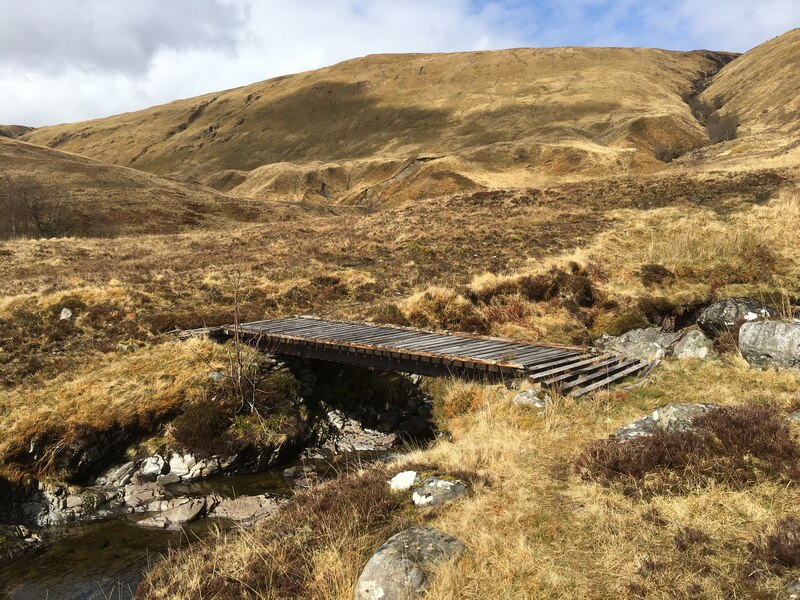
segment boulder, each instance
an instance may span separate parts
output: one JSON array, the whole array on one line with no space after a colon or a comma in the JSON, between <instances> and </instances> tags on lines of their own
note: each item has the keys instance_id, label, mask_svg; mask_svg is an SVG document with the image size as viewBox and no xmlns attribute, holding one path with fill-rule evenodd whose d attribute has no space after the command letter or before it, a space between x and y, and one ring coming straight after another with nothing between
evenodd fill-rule
<instances>
[{"instance_id":1,"label":"boulder","mask_svg":"<svg viewBox=\"0 0 800 600\"><path fill-rule=\"evenodd\" d=\"M201 517L206 508L206 498L178 498L173 500L169 501L165 510L159 514L136 522L137 525L142 527L164 529L179 529L181 525L189 523Z\"/></svg>"},{"instance_id":2,"label":"boulder","mask_svg":"<svg viewBox=\"0 0 800 600\"><path fill-rule=\"evenodd\" d=\"M467 550L466 546L456 538L437 530L425 527L418 526L406 529L392 537L378 549L365 566L356 585L354 600L406 600L420 597L430 584L429 567L442 561L456 559Z\"/></svg>"},{"instance_id":3,"label":"boulder","mask_svg":"<svg viewBox=\"0 0 800 600\"><path fill-rule=\"evenodd\" d=\"M745 298L730 298L715 303L703 310L697 322L700 328L710 336L714 337L731 330L736 326L743 323L774 318L776 315L775 311L757 300Z\"/></svg>"},{"instance_id":4,"label":"boulder","mask_svg":"<svg viewBox=\"0 0 800 600\"><path fill-rule=\"evenodd\" d=\"M615 337L604 335L599 338L595 344L601 350L618 354L629 358L645 360L652 362L660 360L670 353L674 345L682 336L677 333L666 332L658 328L648 328L632 330Z\"/></svg>"},{"instance_id":5,"label":"boulder","mask_svg":"<svg viewBox=\"0 0 800 600\"><path fill-rule=\"evenodd\" d=\"M703 359L713 357L714 351L711 342L702 331L696 330L690 330L674 345L673 354L678 360L691 359Z\"/></svg>"},{"instance_id":6,"label":"boulder","mask_svg":"<svg viewBox=\"0 0 800 600\"><path fill-rule=\"evenodd\" d=\"M468 489L465 483L459 480L447 480L435 477L428 477L423 481L421 486L415 489L412 494L412 498L416 507L434 507L442 505L457 499L467 494Z\"/></svg>"},{"instance_id":7,"label":"boulder","mask_svg":"<svg viewBox=\"0 0 800 600\"><path fill-rule=\"evenodd\" d=\"M654 412L623 427L614 434L615 439L627 440L642 436L651 435L658 430L670 432L687 431L691 430L695 419L705 414L717 406L712 404L669 404L655 410Z\"/></svg>"},{"instance_id":8,"label":"boulder","mask_svg":"<svg viewBox=\"0 0 800 600\"><path fill-rule=\"evenodd\" d=\"M739 331L739 348L744 358L752 365L762 367L770 366L780 368L800 368L800 323L793 323L774 321L763 321L759 322L745 323Z\"/></svg>"},{"instance_id":9,"label":"boulder","mask_svg":"<svg viewBox=\"0 0 800 600\"><path fill-rule=\"evenodd\" d=\"M242 524L250 524L273 513L279 508L280 504L278 500L269 497L265 495L257 496L243 496L233 499L221 499L218 504L209 515L211 517L224 518Z\"/></svg>"}]
</instances>

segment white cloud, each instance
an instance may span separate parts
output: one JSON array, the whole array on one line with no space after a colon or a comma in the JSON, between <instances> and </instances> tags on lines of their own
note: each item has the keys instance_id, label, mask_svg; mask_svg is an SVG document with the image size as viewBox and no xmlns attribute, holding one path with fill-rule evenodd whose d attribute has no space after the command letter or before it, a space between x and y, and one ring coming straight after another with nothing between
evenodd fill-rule
<instances>
[{"instance_id":1,"label":"white cloud","mask_svg":"<svg viewBox=\"0 0 800 600\"><path fill-rule=\"evenodd\" d=\"M454 51L525 46L590 45L653 46L677 49L702 48L744 50L800 24L799 0L513 0L77 0L68 3L61 0L0 0L0 122L39 125L98 117L255 82L273 76L315 68L369 53Z\"/></svg>"}]
</instances>

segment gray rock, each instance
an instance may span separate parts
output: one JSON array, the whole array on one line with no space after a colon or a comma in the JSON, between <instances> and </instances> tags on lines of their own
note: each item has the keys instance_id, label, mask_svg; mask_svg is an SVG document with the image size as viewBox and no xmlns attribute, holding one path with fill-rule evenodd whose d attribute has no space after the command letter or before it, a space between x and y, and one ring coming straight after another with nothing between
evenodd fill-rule
<instances>
[{"instance_id":1,"label":"gray rock","mask_svg":"<svg viewBox=\"0 0 800 600\"><path fill-rule=\"evenodd\" d=\"M65 307L60 311L59 318L61 320L68 320L72 319L73 315L73 311L70 309L66 307Z\"/></svg>"},{"instance_id":2,"label":"gray rock","mask_svg":"<svg viewBox=\"0 0 800 600\"><path fill-rule=\"evenodd\" d=\"M164 529L179 529L181 525L189 523L201 517L206 508L206 498L179 498L170 501L164 511L157 515L135 522L138 526L142 527Z\"/></svg>"},{"instance_id":3,"label":"gray rock","mask_svg":"<svg viewBox=\"0 0 800 600\"><path fill-rule=\"evenodd\" d=\"M762 367L770 366L780 368L800 368L800 323L793 323L774 321L745 323L741 328L739 334L739 348L744 358L752 365Z\"/></svg>"},{"instance_id":4,"label":"gray rock","mask_svg":"<svg viewBox=\"0 0 800 600\"><path fill-rule=\"evenodd\" d=\"M395 445L398 439L395 433L385 433L363 427L359 421L348 417L340 411L331 411L327 414L330 433L323 447L336 453L356 451L368 451L388 449ZM407 429L414 418L406 424ZM429 427L427 421L424 426ZM421 420L418 416L416 419Z\"/></svg>"},{"instance_id":5,"label":"gray rock","mask_svg":"<svg viewBox=\"0 0 800 600\"><path fill-rule=\"evenodd\" d=\"M703 359L712 357L715 354L711 342L702 331L696 330L691 330L684 334L682 338L674 345L673 354L678 360L691 359Z\"/></svg>"},{"instance_id":6,"label":"gray rock","mask_svg":"<svg viewBox=\"0 0 800 600\"><path fill-rule=\"evenodd\" d=\"M209 515L210 517L223 518L242 524L250 524L275 512L280 507L280 501L265 495L257 496L243 496L233 499L221 499L218 504Z\"/></svg>"},{"instance_id":7,"label":"gray rock","mask_svg":"<svg viewBox=\"0 0 800 600\"><path fill-rule=\"evenodd\" d=\"M166 462L160 455L155 455L145 459L139 467L137 474L143 481L155 481L158 475L165 473L166 469Z\"/></svg>"},{"instance_id":8,"label":"gray rock","mask_svg":"<svg viewBox=\"0 0 800 600\"><path fill-rule=\"evenodd\" d=\"M787 587L787 600L800 600L800 580L793 580Z\"/></svg>"},{"instance_id":9,"label":"gray rock","mask_svg":"<svg viewBox=\"0 0 800 600\"><path fill-rule=\"evenodd\" d=\"M602 350L619 354L628 358L640 359L652 362L660 360L670 353L675 343L680 339L681 334L666 332L658 328L648 328L632 330L616 337L605 335L601 336L595 343L596 347Z\"/></svg>"},{"instance_id":10,"label":"gray rock","mask_svg":"<svg viewBox=\"0 0 800 600\"><path fill-rule=\"evenodd\" d=\"M408 470L399 473L392 477L392 478L389 482L390 490L396 492L409 490L416 484L419 478L416 471Z\"/></svg>"},{"instance_id":11,"label":"gray rock","mask_svg":"<svg viewBox=\"0 0 800 600\"><path fill-rule=\"evenodd\" d=\"M425 527L412 527L398 533L381 546L365 565L356 585L354 600L404 600L420 597L430 584L429 567L439 562L458 558L467 550L466 546L456 538L437 530Z\"/></svg>"},{"instance_id":12,"label":"gray rock","mask_svg":"<svg viewBox=\"0 0 800 600\"><path fill-rule=\"evenodd\" d=\"M776 316L776 312L759 301L746 298L729 298L713 304L703 310L697 322L701 329L710 336L715 337L733 328L738 324L773 318Z\"/></svg>"},{"instance_id":13,"label":"gray rock","mask_svg":"<svg viewBox=\"0 0 800 600\"><path fill-rule=\"evenodd\" d=\"M123 487L129 483L136 470L136 465L132 460L119 466L110 468L97 478L96 483L99 485L108 485L112 486Z\"/></svg>"},{"instance_id":14,"label":"gray rock","mask_svg":"<svg viewBox=\"0 0 800 600\"><path fill-rule=\"evenodd\" d=\"M222 373L218 371L213 371L208 374L208 379L214 382L218 382L224 379L225 375Z\"/></svg>"},{"instance_id":15,"label":"gray rock","mask_svg":"<svg viewBox=\"0 0 800 600\"><path fill-rule=\"evenodd\" d=\"M439 506L457 499L467 494L468 490L466 484L459 480L447 480L435 477L428 477L423 481L421 486L413 490L412 498L416 506L421 507L434 507Z\"/></svg>"},{"instance_id":16,"label":"gray rock","mask_svg":"<svg viewBox=\"0 0 800 600\"><path fill-rule=\"evenodd\" d=\"M549 395L540 387L517 393L512 400L513 404L520 406L525 406L537 408L545 408L548 402L551 400Z\"/></svg>"},{"instance_id":17,"label":"gray rock","mask_svg":"<svg viewBox=\"0 0 800 600\"><path fill-rule=\"evenodd\" d=\"M135 512L148 512L160 509L162 501L166 499L169 495L163 487L155 482L145 482L147 483L130 484L124 488L124 503Z\"/></svg>"},{"instance_id":18,"label":"gray rock","mask_svg":"<svg viewBox=\"0 0 800 600\"><path fill-rule=\"evenodd\" d=\"M717 407L712 404L669 404L655 410L652 414L637 420L623 427L614 434L615 439L627 440L642 436L651 435L657 430L672 432L685 431L691 431L694 419Z\"/></svg>"},{"instance_id":19,"label":"gray rock","mask_svg":"<svg viewBox=\"0 0 800 600\"><path fill-rule=\"evenodd\" d=\"M157 483L162 486L166 486L178 483L181 481L181 477L175 473L171 472L164 475L159 475L157 478Z\"/></svg>"},{"instance_id":20,"label":"gray rock","mask_svg":"<svg viewBox=\"0 0 800 600\"><path fill-rule=\"evenodd\" d=\"M188 453L181 455L183 454L173 453L169 459L169 473L176 475L181 478L188 476L197 463L197 461L193 455Z\"/></svg>"}]
</instances>

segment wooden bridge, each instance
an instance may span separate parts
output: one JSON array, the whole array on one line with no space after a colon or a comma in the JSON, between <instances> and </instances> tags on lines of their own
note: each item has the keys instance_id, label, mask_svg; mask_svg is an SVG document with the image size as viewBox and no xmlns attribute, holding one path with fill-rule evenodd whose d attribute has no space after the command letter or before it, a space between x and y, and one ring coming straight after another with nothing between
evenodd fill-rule
<instances>
[{"instance_id":1,"label":"wooden bridge","mask_svg":"<svg viewBox=\"0 0 800 600\"><path fill-rule=\"evenodd\" d=\"M439 333L403 327L332 321L302 316L181 332L180 337L207 335L216 339L237 338L270 353L353 364L422 375L450 375L483 377L495 380L527 378L556 389L561 393L577 396L611 385L648 367L648 362L606 354L592 354L584 348L517 342L505 339L456 333Z\"/></svg>"}]
</instances>

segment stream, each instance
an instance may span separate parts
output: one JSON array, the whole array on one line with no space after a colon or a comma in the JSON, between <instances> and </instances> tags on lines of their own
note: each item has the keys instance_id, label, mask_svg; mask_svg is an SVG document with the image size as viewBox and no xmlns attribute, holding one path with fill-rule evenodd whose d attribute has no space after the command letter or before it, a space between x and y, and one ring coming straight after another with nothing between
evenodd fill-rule
<instances>
[{"instance_id":1,"label":"stream","mask_svg":"<svg viewBox=\"0 0 800 600\"><path fill-rule=\"evenodd\" d=\"M143 516L139 515L98 523L84 524L52 529L47 532L48 542L45 549L37 554L23 556L7 563L0 562L0 600L131 600L147 569L172 549L179 549L218 530L237 526L222 519L202 519L185 527L183 531L154 530L136 526L132 520ZM314 467L321 478L330 478L345 470L386 458L390 453L373 451L331 456L325 459L307 459L255 474L223 477L170 486L171 490L187 496L215 493L230 498L244 495L269 494L276 497L289 497L294 491L293 479L283 474L286 468L297 465Z\"/></svg>"}]
</instances>

